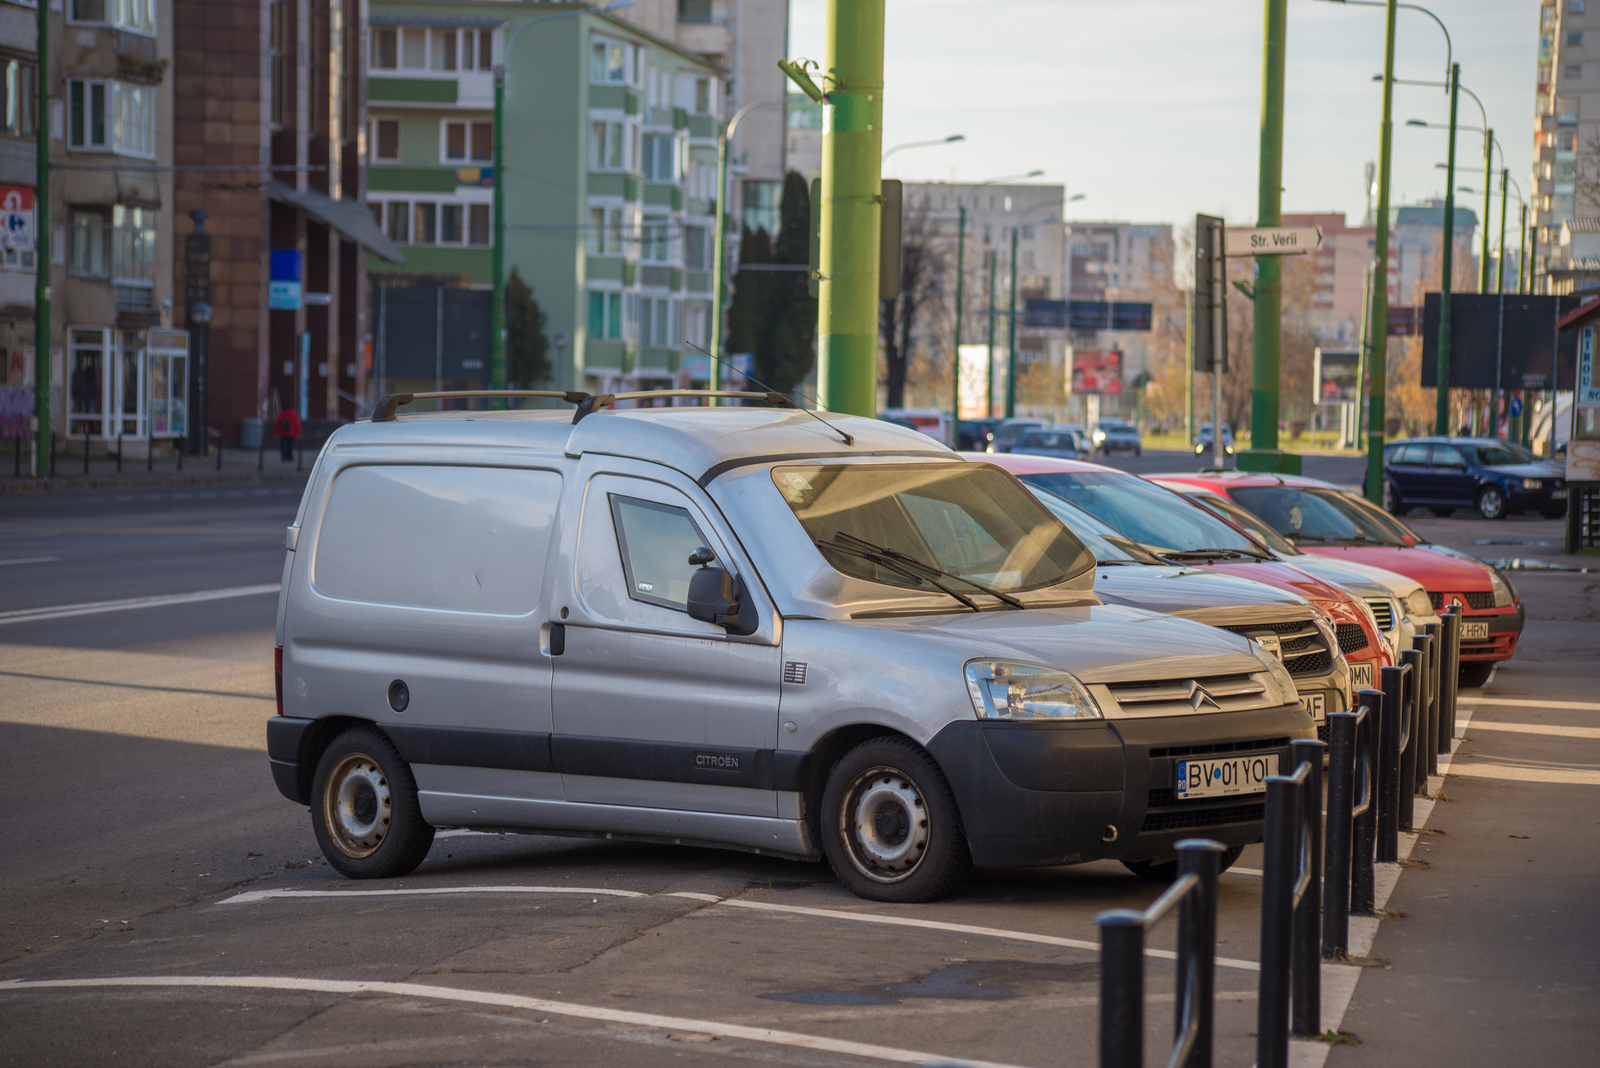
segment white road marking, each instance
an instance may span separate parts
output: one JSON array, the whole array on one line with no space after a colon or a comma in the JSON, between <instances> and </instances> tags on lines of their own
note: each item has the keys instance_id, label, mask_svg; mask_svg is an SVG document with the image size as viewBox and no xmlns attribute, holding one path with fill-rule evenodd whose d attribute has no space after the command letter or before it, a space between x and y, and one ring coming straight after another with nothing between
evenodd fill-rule
<instances>
[{"instance_id":1,"label":"white road marking","mask_svg":"<svg viewBox=\"0 0 1600 1068\"><path fill-rule=\"evenodd\" d=\"M1504 698L1486 695L1478 695L1470 698L1462 698L1458 703L1463 704L1504 706L1534 708L1567 709L1595 712L1600 712L1600 705L1592 702L1583 702L1511 698Z\"/></svg>"},{"instance_id":2,"label":"white road marking","mask_svg":"<svg viewBox=\"0 0 1600 1068\"><path fill-rule=\"evenodd\" d=\"M937 1064L973 1068L1010 1068L1014 1066L766 1028L614 1009L523 996L407 982L353 981L271 976L132 976L99 978L42 980L0 980L0 992L41 989L124 987L147 988L177 987L282 990L350 995L373 993L491 1006L614 1023L679 1033L689 1032L905 1064Z\"/></svg>"},{"instance_id":3,"label":"white road marking","mask_svg":"<svg viewBox=\"0 0 1600 1068\"><path fill-rule=\"evenodd\" d=\"M541 886L499 885L489 886L399 888L375 890L299 890L281 889L244 892L219 901L217 905L240 905L275 899L450 895L495 894L561 894L616 897L623 898L642 898L652 896L641 892L600 888Z\"/></svg>"},{"instance_id":4,"label":"white road marking","mask_svg":"<svg viewBox=\"0 0 1600 1068\"><path fill-rule=\"evenodd\" d=\"M1519 723L1493 722L1478 719L1475 730L1482 730L1576 738L1600 739L1600 728Z\"/></svg>"},{"instance_id":5,"label":"white road marking","mask_svg":"<svg viewBox=\"0 0 1600 1068\"><path fill-rule=\"evenodd\" d=\"M1494 779L1507 781L1581 785L1600 785L1600 769L1565 766L1540 766L1485 763L1472 763L1462 765L1454 769L1454 774L1476 778Z\"/></svg>"},{"instance_id":6,"label":"white road marking","mask_svg":"<svg viewBox=\"0 0 1600 1068\"><path fill-rule=\"evenodd\" d=\"M1247 876L1264 877L1264 871L1260 869L1248 868L1235 866L1227 869L1223 874L1234 874Z\"/></svg>"},{"instance_id":7,"label":"white road marking","mask_svg":"<svg viewBox=\"0 0 1600 1068\"><path fill-rule=\"evenodd\" d=\"M186 593L64 605L0 612L0 625L48 620L153 607L186 604L279 593L280 583L208 590Z\"/></svg>"},{"instance_id":8,"label":"white road marking","mask_svg":"<svg viewBox=\"0 0 1600 1068\"><path fill-rule=\"evenodd\" d=\"M13 559L7 560L0 560L0 566L34 564L60 561L60 556L40 556L38 557Z\"/></svg>"}]
</instances>

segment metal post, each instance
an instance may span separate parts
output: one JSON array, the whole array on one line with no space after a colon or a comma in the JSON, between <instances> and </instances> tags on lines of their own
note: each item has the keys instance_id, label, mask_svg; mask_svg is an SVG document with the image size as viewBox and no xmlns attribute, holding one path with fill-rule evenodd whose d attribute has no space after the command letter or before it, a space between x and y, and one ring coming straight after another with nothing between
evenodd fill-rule
<instances>
[{"instance_id":1,"label":"metal post","mask_svg":"<svg viewBox=\"0 0 1600 1068\"><path fill-rule=\"evenodd\" d=\"M960 351L962 339L964 284L964 254L966 209L964 203L958 203L958 257L956 277L953 369L951 412L953 431L959 447L960 399Z\"/></svg>"},{"instance_id":2,"label":"metal post","mask_svg":"<svg viewBox=\"0 0 1600 1068\"><path fill-rule=\"evenodd\" d=\"M1011 228L1010 263L1010 277L1008 299L1007 362L1006 400L1005 413L1007 419L1015 417L1017 387L1016 342L1016 279L1019 225L1013 224Z\"/></svg>"},{"instance_id":3,"label":"metal post","mask_svg":"<svg viewBox=\"0 0 1600 1068\"><path fill-rule=\"evenodd\" d=\"M1293 920L1293 900L1299 856L1300 807L1304 780L1288 776L1270 776L1266 781L1264 841L1265 853L1259 946L1260 960L1256 1061L1258 1068L1287 1068Z\"/></svg>"},{"instance_id":4,"label":"metal post","mask_svg":"<svg viewBox=\"0 0 1600 1068\"><path fill-rule=\"evenodd\" d=\"M1363 317L1359 338L1357 380L1354 404L1355 408L1355 424L1353 428L1355 440L1351 443L1359 448L1365 395L1365 384L1370 352L1370 339L1369 335L1371 303L1375 272L1375 260L1369 264L1365 273L1362 312Z\"/></svg>"},{"instance_id":5,"label":"metal post","mask_svg":"<svg viewBox=\"0 0 1600 1068\"><path fill-rule=\"evenodd\" d=\"M818 391L827 409L870 417L876 415L879 299L879 268L885 0L827 0L825 27L826 57L822 68L830 73L833 87L825 99L826 119L823 136L818 358Z\"/></svg>"},{"instance_id":6,"label":"metal post","mask_svg":"<svg viewBox=\"0 0 1600 1068\"><path fill-rule=\"evenodd\" d=\"M1379 731L1382 726L1383 690L1359 690L1356 696L1357 705L1367 714L1356 728L1356 769L1355 830L1351 837L1350 862L1350 912L1368 916L1377 902L1377 874L1373 866L1377 860L1378 830L1378 763L1383 744Z\"/></svg>"},{"instance_id":7,"label":"metal post","mask_svg":"<svg viewBox=\"0 0 1600 1068\"><path fill-rule=\"evenodd\" d=\"M505 390L506 372L505 267L504 162L504 101L508 42L502 52L502 62L493 68L493 141L492 210L494 229L491 273L490 344L491 389ZM493 403L496 408L503 407L504 401L497 398ZM554 371L559 379L562 373L559 367ZM380 297L380 316L383 307Z\"/></svg>"},{"instance_id":8,"label":"metal post","mask_svg":"<svg viewBox=\"0 0 1600 1068\"><path fill-rule=\"evenodd\" d=\"M1484 171L1483 212L1480 228L1481 247L1478 292L1482 294L1488 292L1489 280L1489 252L1490 202L1493 171L1492 167L1494 138L1492 128L1486 128L1484 132Z\"/></svg>"},{"instance_id":9,"label":"metal post","mask_svg":"<svg viewBox=\"0 0 1600 1068\"><path fill-rule=\"evenodd\" d=\"M715 220L713 231L714 243L713 256L712 304L710 350L712 357L710 361L708 385L711 390L720 390L722 381L721 366L725 279L726 272L727 158L729 131L725 128L719 132L717 147L717 184L714 202Z\"/></svg>"},{"instance_id":10,"label":"metal post","mask_svg":"<svg viewBox=\"0 0 1600 1068\"><path fill-rule=\"evenodd\" d=\"M1361 712L1328 712L1329 746L1321 955L1324 960L1340 960L1348 951L1348 916L1350 911L1356 756L1355 750L1357 725Z\"/></svg>"},{"instance_id":11,"label":"metal post","mask_svg":"<svg viewBox=\"0 0 1600 1068\"><path fill-rule=\"evenodd\" d=\"M985 254L988 262L988 325L986 351L986 393L985 418L992 418L994 413L994 357L996 310L995 301L996 269L998 257L996 251L990 251Z\"/></svg>"},{"instance_id":12,"label":"metal post","mask_svg":"<svg viewBox=\"0 0 1600 1068\"><path fill-rule=\"evenodd\" d=\"M1211 1068L1214 1037L1215 952L1218 902L1217 886L1224 846L1217 842L1205 839L1187 839L1177 843L1178 877L1193 873L1198 879L1198 886L1184 898L1179 916L1177 976L1181 985L1193 971L1193 987L1186 993L1197 1025L1195 1038L1189 1057L1183 1062L1184 1068ZM1181 995L1174 1021L1176 1036L1181 1037L1185 1029L1184 1005Z\"/></svg>"},{"instance_id":13,"label":"metal post","mask_svg":"<svg viewBox=\"0 0 1600 1068\"><path fill-rule=\"evenodd\" d=\"M122 423L120 415L118 419L117 450L116 472L120 474L122 471L123 449L123 438Z\"/></svg>"},{"instance_id":14,"label":"metal post","mask_svg":"<svg viewBox=\"0 0 1600 1068\"><path fill-rule=\"evenodd\" d=\"M1502 403L1502 377L1504 326L1504 310L1505 240L1508 169L1503 167L1501 172L1499 246L1496 271L1496 290L1498 310L1496 349L1495 377L1491 393L1489 437L1500 438L1500 414Z\"/></svg>"},{"instance_id":15,"label":"metal post","mask_svg":"<svg viewBox=\"0 0 1600 1068\"><path fill-rule=\"evenodd\" d=\"M1223 422L1221 416L1221 380L1225 363L1222 357L1227 341L1223 308L1227 300L1226 283L1225 230L1220 221L1215 224L1211 244L1211 282L1210 291L1213 310L1210 320L1213 337L1211 375L1212 385L1213 460L1215 468L1221 470L1225 465L1225 449L1223 439Z\"/></svg>"},{"instance_id":16,"label":"metal post","mask_svg":"<svg viewBox=\"0 0 1600 1068\"><path fill-rule=\"evenodd\" d=\"M1192 330L1185 330L1186 396L1185 423L1186 447L1192 448L1196 440L1194 378L1194 339ZM1192 291L1186 295L1186 323L1194 323L1193 308L1194 295Z\"/></svg>"},{"instance_id":17,"label":"metal post","mask_svg":"<svg viewBox=\"0 0 1600 1068\"><path fill-rule=\"evenodd\" d=\"M1375 855L1378 862L1394 862L1398 860L1399 798L1401 792L1401 751L1406 741L1405 677L1408 670L1405 666L1388 666L1380 669L1383 696L1377 781L1379 787Z\"/></svg>"},{"instance_id":18,"label":"metal post","mask_svg":"<svg viewBox=\"0 0 1600 1068\"><path fill-rule=\"evenodd\" d=\"M1301 817L1297 825L1303 842L1304 858L1308 879L1293 914L1291 1030L1295 1035L1305 1037L1320 1034L1320 936L1322 916L1323 823L1322 814L1322 767L1326 746L1318 740L1298 739L1292 742L1293 760L1297 767L1304 766L1308 772L1302 791Z\"/></svg>"},{"instance_id":19,"label":"metal post","mask_svg":"<svg viewBox=\"0 0 1600 1068\"><path fill-rule=\"evenodd\" d=\"M1112 910L1095 918L1101 933L1100 1068L1143 1068L1143 996L1145 927L1142 914L1131 910Z\"/></svg>"},{"instance_id":20,"label":"metal post","mask_svg":"<svg viewBox=\"0 0 1600 1068\"><path fill-rule=\"evenodd\" d=\"M49 202L51 150L49 112L50 97L48 76L50 4L36 3L37 34L35 92L35 128L36 184L34 194L35 224L35 284L34 329L35 365L35 413L36 419L34 477L47 478L53 474L54 444L52 425L54 395L52 377L51 344L51 218Z\"/></svg>"},{"instance_id":21,"label":"metal post","mask_svg":"<svg viewBox=\"0 0 1600 1068\"><path fill-rule=\"evenodd\" d=\"M1388 0L1386 10L1386 36L1383 78L1381 131L1379 162L1379 183L1374 254L1376 262L1369 335L1372 350L1369 362L1370 427L1368 432L1366 485L1368 499L1381 507L1383 494L1383 446L1386 412L1387 271L1389 244L1389 216L1392 140L1392 105L1394 78L1395 35L1397 0Z\"/></svg>"},{"instance_id":22,"label":"metal post","mask_svg":"<svg viewBox=\"0 0 1600 1068\"><path fill-rule=\"evenodd\" d=\"M1449 436L1451 317L1452 272L1453 268L1455 168L1457 133L1457 107L1459 95L1459 64L1452 64L1450 74L1450 110L1443 248L1442 260L1440 319L1437 337L1436 386L1436 435Z\"/></svg>"},{"instance_id":23,"label":"metal post","mask_svg":"<svg viewBox=\"0 0 1600 1068\"><path fill-rule=\"evenodd\" d=\"M1255 258L1251 431L1251 449L1238 451L1238 467L1259 470L1281 470L1283 465L1275 455L1278 449L1281 329L1282 271L1280 256L1270 255ZM1287 0L1265 0L1258 175L1258 227L1275 227L1281 224L1284 87Z\"/></svg>"},{"instance_id":24,"label":"metal post","mask_svg":"<svg viewBox=\"0 0 1600 1068\"><path fill-rule=\"evenodd\" d=\"M1443 666L1448 657L1443 622L1425 624L1423 628L1429 638L1428 692L1429 700L1429 745L1428 766L1430 774L1438 775L1438 755L1448 752L1448 743L1443 721Z\"/></svg>"},{"instance_id":25,"label":"metal post","mask_svg":"<svg viewBox=\"0 0 1600 1068\"><path fill-rule=\"evenodd\" d=\"M1441 616L1444 627L1446 657L1441 669L1442 692L1441 696L1439 750L1441 755L1449 753L1456 733L1456 707L1458 691L1461 624L1461 611L1458 603Z\"/></svg>"},{"instance_id":26,"label":"metal post","mask_svg":"<svg viewBox=\"0 0 1600 1068\"><path fill-rule=\"evenodd\" d=\"M1419 695L1425 653L1415 646L1401 653L1401 662L1408 670L1402 686L1402 701L1411 727L1400 755L1400 773L1396 798L1397 830L1408 832L1414 830L1414 807L1416 792L1426 783L1426 769L1425 760L1419 764L1420 751L1423 745L1423 731L1425 727L1418 714L1420 710Z\"/></svg>"}]
</instances>

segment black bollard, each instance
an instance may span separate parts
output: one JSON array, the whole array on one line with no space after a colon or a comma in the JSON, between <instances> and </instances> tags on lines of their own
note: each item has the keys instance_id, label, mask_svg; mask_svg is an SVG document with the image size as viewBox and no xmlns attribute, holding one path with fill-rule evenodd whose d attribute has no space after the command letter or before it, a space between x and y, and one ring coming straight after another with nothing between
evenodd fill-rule
<instances>
[{"instance_id":1,"label":"black bollard","mask_svg":"<svg viewBox=\"0 0 1600 1068\"><path fill-rule=\"evenodd\" d=\"M1401 792L1401 753L1408 740L1409 728L1405 704L1405 678L1409 670L1405 665L1385 667L1380 670L1383 696L1378 749L1379 757L1377 768L1378 798L1375 856L1378 862L1396 862L1398 857L1399 799Z\"/></svg>"},{"instance_id":2,"label":"black bollard","mask_svg":"<svg viewBox=\"0 0 1600 1068\"><path fill-rule=\"evenodd\" d=\"M1321 741L1300 739L1291 742L1294 762L1308 771L1303 789L1299 828L1305 882L1294 910L1293 920L1291 1030L1297 1037L1308 1037L1320 1034L1320 935L1322 920L1323 821L1322 816L1322 768L1326 747Z\"/></svg>"},{"instance_id":3,"label":"black bollard","mask_svg":"<svg viewBox=\"0 0 1600 1068\"><path fill-rule=\"evenodd\" d=\"M1452 605L1451 610L1441 617L1444 625L1444 662L1441 667L1441 691L1439 753L1443 755L1451 752L1451 746L1456 734L1456 708L1459 684L1459 665L1461 634L1461 614L1459 605Z\"/></svg>"}]
</instances>

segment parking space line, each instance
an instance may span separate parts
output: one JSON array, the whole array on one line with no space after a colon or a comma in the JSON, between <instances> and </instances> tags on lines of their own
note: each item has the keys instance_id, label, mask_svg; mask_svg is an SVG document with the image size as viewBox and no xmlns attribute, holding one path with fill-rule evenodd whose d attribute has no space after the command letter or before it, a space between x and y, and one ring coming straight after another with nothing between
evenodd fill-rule
<instances>
[{"instance_id":1,"label":"parking space line","mask_svg":"<svg viewBox=\"0 0 1600 1068\"><path fill-rule=\"evenodd\" d=\"M1476 724L1475 730L1482 730L1564 737L1592 739L1600 739L1600 728L1486 721L1479 719Z\"/></svg>"},{"instance_id":2,"label":"parking space line","mask_svg":"<svg viewBox=\"0 0 1600 1068\"><path fill-rule=\"evenodd\" d=\"M688 1032L905 1064L937 1064L967 1068L1011 1068L1015 1066L759 1027L614 1009L523 996L407 982L351 981L275 976L130 976L82 979L0 980L0 992L27 990L120 987L149 988L225 988L296 991L350 995L373 993L500 1007L675 1032Z\"/></svg>"},{"instance_id":3,"label":"parking space line","mask_svg":"<svg viewBox=\"0 0 1600 1068\"><path fill-rule=\"evenodd\" d=\"M1565 709L1594 712L1600 712L1600 705L1592 702L1581 702L1502 697L1481 694L1468 698L1462 698L1459 703L1472 706L1481 705L1534 708Z\"/></svg>"},{"instance_id":4,"label":"parking space line","mask_svg":"<svg viewBox=\"0 0 1600 1068\"><path fill-rule=\"evenodd\" d=\"M186 593L42 607L37 608L0 612L0 625L40 621L161 606L177 605L278 593L281 585L276 583L198 591Z\"/></svg>"},{"instance_id":5,"label":"parking space line","mask_svg":"<svg viewBox=\"0 0 1600 1068\"><path fill-rule=\"evenodd\" d=\"M37 557L23 558L4 560L0 560L0 566L19 565L34 564L52 562L56 562L62 559L58 556L39 556Z\"/></svg>"},{"instance_id":6,"label":"parking space line","mask_svg":"<svg viewBox=\"0 0 1600 1068\"><path fill-rule=\"evenodd\" d=\"M244 892L219 901L217 905L240 905L275 899L326 898L354 898L398 896L461 895L484 894L556 894L602 896L625 898L643 898L653 896L642 892L602 888L504 885L489 886L395 888L368 890L305 890L281 889Z\"/></svg>"}]
</instances>

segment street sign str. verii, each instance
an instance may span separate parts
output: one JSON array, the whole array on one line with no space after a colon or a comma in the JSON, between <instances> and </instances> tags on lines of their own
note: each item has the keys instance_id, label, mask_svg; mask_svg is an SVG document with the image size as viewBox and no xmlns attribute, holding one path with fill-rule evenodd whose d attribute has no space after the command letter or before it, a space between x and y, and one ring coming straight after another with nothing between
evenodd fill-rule
<instances>
[{"instance_id":1,"label":"street sign str. verii","mask_svg":"<svg viewBox=\"0 0 1600 1068\"><path fill-rule=\"evenodd\" d=\"M1322 235L1320 227L1267 227L1263 228L1231 227L1226 230L1226 255L1230 257L1305 253L1321 247Z\"/></svg>"}]
</instances>

